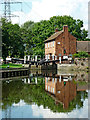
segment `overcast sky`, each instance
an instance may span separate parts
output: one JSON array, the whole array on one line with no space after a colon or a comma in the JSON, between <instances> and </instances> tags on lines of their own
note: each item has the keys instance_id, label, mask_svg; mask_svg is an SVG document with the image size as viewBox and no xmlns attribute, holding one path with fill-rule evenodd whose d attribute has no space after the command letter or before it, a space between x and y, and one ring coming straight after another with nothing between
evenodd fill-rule
<instances>
[{"instance_id":1,"label":"overcast sky","mask_svg":"<svg viewBox=\"0 0 90 120\"><path fill-rule=\"evenodd\" d=\"M84 26L87 30L88 28L88 4L89 0L10 0L13 1L18 2L22 1L22 12L21 9L21 4L15 4L11 5L12 14L18 15L20 17L12 18L12 22L15 23L23 24L25 22L29 20L31 20L35 22L42 20L47 20L51 17L59 15L59 16L64 15L69 15L75 18L76 19L78 19L83 20L84 24ZM2 8L3 10L3 7Z\"/></svg>"}]
</instances>

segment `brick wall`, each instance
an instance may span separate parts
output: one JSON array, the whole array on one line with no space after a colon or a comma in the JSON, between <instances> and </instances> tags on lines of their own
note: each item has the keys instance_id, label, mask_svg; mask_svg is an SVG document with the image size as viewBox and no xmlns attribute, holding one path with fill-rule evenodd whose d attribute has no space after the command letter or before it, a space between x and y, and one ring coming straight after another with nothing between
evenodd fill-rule
<instances>
[{"instance_id":1,"label":"brick wall","mask_svg":"<svg viewBox=\"0 0 90 120\"><path fill-rule=\"evenodd\" d=\"M57 81L56 83L55 81L55 77L54 80L54 82L52 82L53 80L52 81L53 78L51 78L47 81L49 82L46 82L46 76L45 78L45 90L49 92L54 94L57 100L58 100L63 103L64 106L63 106L66 110L69 106L69 102L73 100L75 98L77 89L76 88L76 84L75 84L71 81L67 81L65 86L64 87L64 82L62 78L60 83L59 80L59 78L56 79ZM53 89L54 87L54 91L53 93ZM47 84L47 89L46 87ZM49 85L49 90L48 88ZM60 90L60 94L59 92Z\"/></svg>"},{"instance_id":2,"label":"brick wall","mask_svg":"<svg viewBox=\"0 0 90 120\"><path fill-rule=\"evenodd\" d=\"M66 110L69 106L70 101L71 101L75 98L76 94L76 84L72 83L74 82L68 81L66 82L66 86L64 86L64 82L63 80L60 84L59 80L56 85L56 91L60 91L60 93L56 92L56 94L55 94L59 101L60 100L63 104L63 106Z\"/></svg>"},{"instance_id":3,"label":"brick wall","mask_svg":"<svg viewBox=\"0 0 90 120\"><path fill-rule=\"evenodd\" d=\"M76 38L74 38L69 32L65 33L66 32L63 33L56 38L56 42L55 43L56 49L55 49L57 57L58 56L59 56L60 53L62 56L65 55L67 55L76 53ZM64 53L64 48L66 52L65 54ZM60 44L57 43L61 42L60 43Z\"/></svg>"},{"instance_id":4,"label":"brick wall","mask_svg":"<svg viewBox=\"0 0 90 120\"><path fill-rule=\"evenodd\" d=\"M62 56L65 55L73 54L76 53L76 38L69 33L68 30L68 26L64 26L63 29L64 33L63 31L55 40L54 45L52 48L53 41L52 41L45 43L45 55L51 54L50 53L55 55L58 56L59 56L60 53ZM64 49L66 52L64 55ZM49 42L49 46L48 48L48 44ZM46 49L46 45L47 43L47 47Z\"/></svg>"},{"instance_id":5,"label":"brick wall","mask_svg":"<svg viewBox=\"0 0 90 120\"><path fill-rule=\"evenodd\" d=\"M53 46L53 41L50 41L52 42L45 43L45 55L51 54L50 53L55 55L55 49L56 45L55 47L55 42L54 40L54 44ZM49 43L49 47L48 48L48 43ZM46 46L47 46L47 47L46 48Z\"/></svg>"}]
</instances>

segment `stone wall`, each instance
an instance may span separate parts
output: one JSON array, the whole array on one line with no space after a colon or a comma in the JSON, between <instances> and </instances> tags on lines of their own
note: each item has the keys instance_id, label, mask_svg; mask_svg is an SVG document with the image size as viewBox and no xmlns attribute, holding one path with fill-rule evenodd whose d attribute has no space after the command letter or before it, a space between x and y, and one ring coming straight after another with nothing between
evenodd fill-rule
<instances>
[{"instance_id":1,"label":"stone wall","mask_svg":"<svg viewBox=\"0 0 90 120\"><path fill-rule=\"evenodd\" d=\"M89 59L87 58L75 58L74 60L75 66L76 68L86 70L84 69L89 69Z\"/></svg>"},{"instance_id":2,"label":"stone wall","mask_svg":"<svg viewBox=\"0 0 90 120\"><path fill-rule=\"evenodd\" d=\"M79 70L85 71L89 71L89 59L87 58L75 58L74 60L74 64L57 64L57 68L58 70L67 71L81 71Z\"/></svg>"}]
</instances>

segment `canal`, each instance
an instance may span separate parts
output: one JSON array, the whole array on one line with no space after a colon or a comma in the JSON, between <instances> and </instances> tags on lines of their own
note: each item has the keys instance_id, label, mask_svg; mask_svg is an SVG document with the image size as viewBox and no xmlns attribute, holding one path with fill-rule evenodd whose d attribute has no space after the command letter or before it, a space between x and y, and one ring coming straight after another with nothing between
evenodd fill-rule
<instances>
[{"instance_id":1,"label":"canal","mask_svg":"<svg viewBox=\"0 0 90 120\"><path fill-rule=\"evenodd\" d=\"M6 79L5 77L2 81L2 104L1 102L2 109L0 110L1 116L1 118L88 118L88 73L63 72L57 71L30 71L29 75L21 77L13 77Z\"/></svg>"}]
</instances>

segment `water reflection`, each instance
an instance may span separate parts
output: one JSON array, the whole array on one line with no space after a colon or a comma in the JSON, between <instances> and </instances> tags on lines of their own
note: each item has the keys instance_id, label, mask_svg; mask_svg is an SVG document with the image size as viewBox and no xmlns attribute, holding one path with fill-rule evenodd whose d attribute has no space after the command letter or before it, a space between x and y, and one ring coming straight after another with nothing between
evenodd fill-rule
<instances>
[{"instance_id":1,"label":"water reflection","mask_svg":"<svg viewBox=\"0 0 90 120\"><path fill-rule=\"evenodd\" d=\"M24 107L25 106L30 106L37 105L39 108L39 106L43 106L43 109L49 109L54 113L61 113L71 112L71 111L83 108L84 102L88 97L88 93L87 91L88 87L87 80L86 78L83 82L79 79L79 82L77 79L77 75L72 73L62 73L50 71L49 72L45 71L39 72L41 71L31 71L30 75L24 78L12 79L8 80L4 80L2 86L3 84L2 93L2 100L3 118L11 118L9 114L14 110L14 107L19 106L21 109L22 103Z\"/></svg>"},{"instance_id":2,"label":"water reflection","mask_svg":"<svg viewBox=\"0 0 90 120\"><path fill-rule=\"evenodd\" d=\"M60 101L63 105L63 108L68 108L70 101L72 101L76 96L76 92L77 90L76 85L72 80L71 82L72 79L70 75L70 77L68 76L58 76L54 78L50 77L45 77L45 90L49 92L50 95L51 93L51 97L52 95L55 100L55 102L57 105Z\"/></svg>"}]
</instances>

